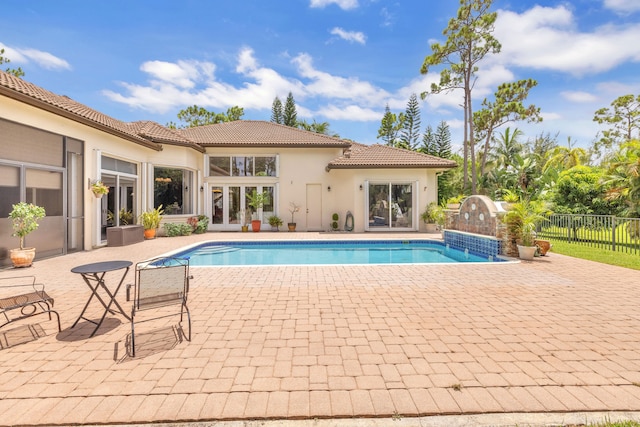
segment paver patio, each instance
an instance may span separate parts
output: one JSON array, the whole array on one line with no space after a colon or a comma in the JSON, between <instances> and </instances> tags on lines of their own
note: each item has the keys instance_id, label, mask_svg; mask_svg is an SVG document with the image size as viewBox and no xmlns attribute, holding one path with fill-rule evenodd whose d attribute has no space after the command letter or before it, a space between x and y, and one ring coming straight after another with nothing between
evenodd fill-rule
<instances>
[{"instance_id":1,"label":"paver patio","mask_svg":"<svg viewBox=\"0 0 640 427\"><path fill-rule=\"evenodd\" d=\"M176 318L142 326L135 359L126 352L129 325L124 318L110 317L94 337L89 338L93 326L85 321L70 329L90 293L80 276L70 273L71 267L91 262L118 259L139 261L199 240L227 240L249 238L422 238L418 235L281 233L210 233L200 236L165 238L38 261L29 270L0 270L0 277L34 274L45 285L62 317L61 333L44 315L0 329L0 425L52 425L213 420L298 419L338 417L404 417L429 415L525 412L640 411L640 272L552 254L529 263L383 266L330 266L193 268L189 303L193 321L193 341L177 342L173 328ZM117 298L124 303L124 288ZM42 336L25 340L35 332Z\"/></svg>"}]
</instances>

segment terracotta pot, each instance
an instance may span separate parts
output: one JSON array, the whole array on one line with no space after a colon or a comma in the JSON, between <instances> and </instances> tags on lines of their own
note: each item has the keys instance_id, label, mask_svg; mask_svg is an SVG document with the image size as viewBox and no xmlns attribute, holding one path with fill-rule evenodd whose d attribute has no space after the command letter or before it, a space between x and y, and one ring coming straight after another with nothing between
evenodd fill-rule
<instances>
[{"instance_id":1,"label":"terracotta pot","mask_svg":"<svg viewBox=\"0 0 640 427\"><path fill-rule=\"evenodd\" d=\"M36 249L34 248L26 248L22 249L10 249L10 257L13 263L14 267L18 268L29 267L31 266L34 258Z\"/></svg>"},{"instance_id":2,"label":"terracotta pot","mask_svg":"<svg viewBox=\"0 0 640 427\"><path fill-rule=\"evenodd\" d=\"M292 232L296 230L296 223L290 223L286 224L288 225L288 231Z\"/></svg>"},{"instance_id":3,"label":"terracotta pot","mask_svg":"<svg viewBox=\"0 0 640 427\"><path fill-rule=\"evenodd\" d=\"M242 225L241 228L242 232L248 232L249 227L247 226L249 225Z\"/></svg>"},{"instance_id":4,"label":"terracotta pot","mask_svg":"<svg viewBox=\"0 0 640 427\"><path fill-rule=\"evenodd\" d=\"M251 224L252 226L252 231L255 232L259 232L261 228L261 221L259 220L252 220Z\"/></svg>"},{"instance_id":5,"label":"terracotta pot","mask_svg":"<svg viewBox=\"0 0 640 427\"><path fill-rule=\"evenodd\" d=\"M545 256L550 249L551 245L550 241L546 240L542 240L536 239L534 243L540 250L540 254L541 256Z\"/></svg>"},{"instance_id":6,"label":"terracotta pot","mask_svg":"<svg viewBox=\"0 0 640 427\"><path fill-rule=\"evenodd\" d=\"M145 229L144 232L144 238L147 239L154 239L156 236L156 229L154 228L152 229Z\"/></svg>"}]
</instances>

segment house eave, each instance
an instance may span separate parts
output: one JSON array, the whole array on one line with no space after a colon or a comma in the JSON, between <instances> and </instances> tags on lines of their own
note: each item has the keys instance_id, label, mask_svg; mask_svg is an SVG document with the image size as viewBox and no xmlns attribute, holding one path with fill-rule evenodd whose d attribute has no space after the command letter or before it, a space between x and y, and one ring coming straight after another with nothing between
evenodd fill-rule
<instances>
[{"instance_id":1,"label":"house eave","mask_svg":"<svg viewBox=\"0 0 640 427\"><path fill-rule=\"evenodd\" d=\"M83 117L71 112L35 98L7 88L0 85L0 94L17 101L68 119L129 141L156 151L162 151L162 146L152 141L143 140L136 138L131 135L113 128Z\"/></svg>"}]
</instances>

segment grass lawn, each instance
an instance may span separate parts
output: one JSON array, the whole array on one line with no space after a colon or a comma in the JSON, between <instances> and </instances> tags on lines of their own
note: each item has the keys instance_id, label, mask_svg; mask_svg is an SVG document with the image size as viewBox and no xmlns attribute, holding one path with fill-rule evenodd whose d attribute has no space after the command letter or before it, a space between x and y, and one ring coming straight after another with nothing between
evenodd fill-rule
<instances>
[{"instance_id":1,"label":"grass lawn","mask_svg":"<svg viewBox=\"0 0 640 427\"><path fill-rule=\"evenodd\" d=\"M613 251L605 249L586 246L580 244L561 241L550 239L553 246L551 250L553 252L578 258L586 259L607 264L620 266L637 270L640 270L640 256L636 254L631 254Z\"/></svg>"}]
</instances>

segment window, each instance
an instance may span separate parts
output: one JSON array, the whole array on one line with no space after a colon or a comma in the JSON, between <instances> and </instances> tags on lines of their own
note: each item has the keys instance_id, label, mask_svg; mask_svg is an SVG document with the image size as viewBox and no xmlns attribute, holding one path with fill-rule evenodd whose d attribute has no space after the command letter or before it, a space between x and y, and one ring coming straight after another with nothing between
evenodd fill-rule
<instances>
[{"instance_id":1,"label":"window","mask_svg":"<svg viewBox=\"0 0 640 427\"><path fill-rule=\"evenodd\" d=\"M259 176L266 176L273 177L277 176L276 166L277 162L277 156L209 156L209 176L231 176L236 177Z\"/></svg>"},{"instance_id":2,"label":"window","mask_svg":"<svg viewBox=\"0 0 640 427\"><path fill-rule=\"evenodd\" d=\"M368 190L369 229L402 228L413 228L413 184L409 183L369 183Z\"/></svg>"},{"instance_id":3,"label":"window","mask_svg":"<svg viewBox=\"0 0 640 427\"><path fill-rule=\"evenodd\" d=\"M162 205L166 215L193 214L193 203L191 194L193 187L193 172L188 170L160 167L154 167L154 209Z\"/></svg>"}]
</instances>

